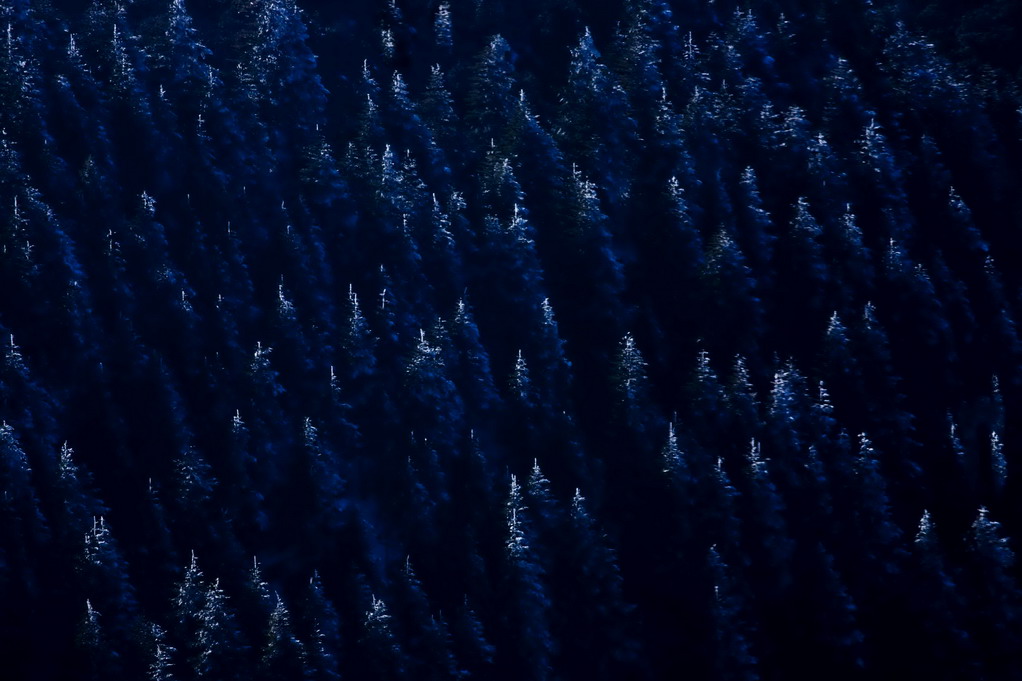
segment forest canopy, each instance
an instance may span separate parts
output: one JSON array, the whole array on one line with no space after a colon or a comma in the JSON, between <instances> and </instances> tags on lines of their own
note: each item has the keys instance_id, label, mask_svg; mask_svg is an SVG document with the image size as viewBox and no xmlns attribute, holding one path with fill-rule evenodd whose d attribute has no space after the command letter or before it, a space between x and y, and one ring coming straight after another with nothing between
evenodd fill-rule
<instances>
[{"instance_id":1,"label":"forest canopy","mask_svg":"<svg viewBox=\"0 0 1022 681\"><path fill-rule=\"evenodd\" d=\"M299 0L0 0L0 649L5 679L324 680L1007 679L1022 677L1022 594L1013 538L1022 536L1022 238L1022 5L1006 0L965 3L948 0L403 0L332 2Z\"/></svg>"}]
</instances>

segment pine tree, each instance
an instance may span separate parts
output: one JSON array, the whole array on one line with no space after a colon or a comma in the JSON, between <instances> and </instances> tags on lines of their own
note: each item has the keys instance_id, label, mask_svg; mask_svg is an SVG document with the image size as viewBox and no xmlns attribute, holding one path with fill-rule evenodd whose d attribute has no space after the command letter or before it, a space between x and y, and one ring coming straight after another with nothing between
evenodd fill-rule
<instances>
[{"instance_id":1,"label":"pine tree","mask_svg":"<svg viewBox=\"0 0 1022 681\"><path fill-rule=\"evenodd\" d=\"M170 0L164 44L161 54L158 54L157 62L168 78L166 85L179 87L181 94L195 96L202 92L204 84L214 79L215 75L208 62L213 52L201 42L196 28L183 0ZM184 111L191 112L187 107Z\"/></svg>"},{"instance_id":2,"label":"pine tree","mask_svg":"<svg viewBox=\"0 0 1022 681\"><path fill-rule=\"evenodd\" d=\"M258 4L257 35L248 58L244 77L258 90L275 114L290 120L300 141L306 141L309 133L324 122L326 91L317 72L317 58L308 45L308 32L300 10L294 0L260 0ZM289 148L283 142L281 150Z\"/></svg>"},{"instance_id":3,"label":"pine tree","mask_svg":"<svg viewBox=\"0 0 1022 681\"><path fill-rule=\"evenodd\" d=\"M175 478L175 492L174 505L177 512L175 516L180 530L186 532L195 539L210 540L222 529L214 507L214 493L219 483L205 457L193 447L189 447L175 462L174 470Z\"/></svg>"},{"instance_id":4,"label":"pine tree","mask_svg":"<svg viewBox=\"0 0 1022 681\"><path fill-rule=\"evenodd\" d=\"M759 280L767 283L772 277L772 259L777 237L771 216L765 208L759 185L758 173L751 167L747 167L741 175L736 198L737 210L736 214L737 236L743 252L750 258L750 266Z\"/></svg>"},{"instance_id":5,"label":"pine tree","mask_svg":"<svg viewBox=\"0 0 1022 681\"><path fill-rule=\"evenodd\" d=\"M890 515L889 502L878 455L870 439L864 433L859 435L859 452L856 464L856 472L859 479L861 494L860 500L856 505L859 510L861 531L872 534L879 545L885 553L897 545L900 540L900 531L894 523ZM889 572L897 569L895 565L888 563L884 569ZM893 557L887 553L887 560Z\"/></svg>"},{"instance_id":6,"label":"pine tree","mask_svg":"<svg viewBox=\"0 0 1022 681\"><path fill-rule=\"evenodd\" d=\"M306 664L309 678L313 681L336 681L341 678L338 652L340 645L340 624L336 610L326 595L319 573L312 573L298 622L300 639L306 642Z\"/></svg>"},{"instance_id":7,"label":"pine tree","mask_svg":"<svg viewBox=\"0 0 1022 681\"><path fill-rule=\"evenodd\" d=\"M382 681L392 681L405 678L407 663L405 653L397 640L390 624L391 616L385 603L373 595L370 609L365 613L360 642L366 671L372 674L371 678L376 678Z\"/></svg>"},{"instance_id":8,"label":"pine tree","mask_svg":"<svg viewBox=\"0 0 1022 681\"><path fill-rule=\"evenodd\" d=\"M455 679L465 675L451 649L450 633L443 618L432 615L430 604L422 584L412 567L410 558L406 558L405 565L399 582L402 618L405 623L406 638L408 642L409 662L409 675L414 678L429 679Z\"/></svg>"},{"instance_id":9,"label":"pine tree","mask_svg":"<svg viewBox=\"0 0 1022 681\"><path fill-rule=\"evenodd\" d=\"M97 681L122 672L117 657L117 653L110 648L101 619L101 613L93 607L90 601L86 599L85 608L85 613L80 622L75 642L79 657L76 666L83 679L90 681Z\"/></svg>"},{"instance_id":10,"label":"pine tree","mask_svg":"<svg viewBox=\"0 0 1022 681\"><path fill-rule=\"evenodd\" d=\"M58 462L59 477L56 484L56 488L62 501L65 516L55 529L66 534L61 540L69 546L73 540L76 544L85 535L95 518L104 516L109 510L94 494L92 475L78 463L74 452L66 442L61 446Z\"/></svg>"},{"instance_id":11,"label":"pine tree","mask_svg":"<svg viewBox=\"0 0 1022 681\"><path fill-rule=\"evenodd\" d=\"M217 578L207 587L202 598L202 604L197 616L198 626L194 643L195 656L192 661L196 679L220 679L231 680L245 677L248 671L242 662L246 646L242 643L233 611L228 603L228 599Z\"/></svg>"},{"instance_id":12,"label":"pine tree","mask_svg":"<svg viewBox=\"0 0 1022 681\"><path fill-rule=\"evenodd\" d=\"M154 623L149 626L149 644L151 648L151 656L147 671L147 681L175 681L173 656L177 650L166 642L166 632L158 625Z\"/></svg>"},{"instance_id":13,"label":"pine tree","mask_svg":"<svg viewBox=\"0 0 1022 681\"><path fill-rule=\"evenodd\" d=\"M309 491L309 511L314 515L303 523L312 529L310 539L313 543L325 536L332 536L341 530L344 525L344 513L349 502L346 496L343 463L337 453L325 443L321 442L319 432L307 417L304 427L304 449L305 459L302 464L307 468L303 482Z\"/></svg>"},{"instance_id":14,"label":"pine tree","mask_svg":"<svg viewBox=\"0 0 1022 681\"><path fill-rule=\"evenodd\" d=\"M754 440L750 443L746 459L745 482L748 486L746 514L748 518L749 538L756 543L750 546L748 552L750 562L760 564L757 577L751 581L754 585L761 584L763 593L779 595L785 593L793 578L789 570L794 550L794 543L790 537L785 516L785 504L770 474L770 462L763 458L760 444Z\"/></svg>"},{"instance_id":15,"label":"pine tree","mask_svg":"<svg viewBox=\"0 0 1022 681\"><path fill-rule=\"evenodd\" d=\"M0 19L5 29L0 52L0 63L3 67L3 74L0 78L0 101L3 110L2 119L5 128L11 131L18 140L29 141L33 126L45 125L43 120L32 121L31 117L42 112L37 84L32 82L40 77L35 49L39 36L39 24L30 7L21 3L6 3L0 10Z\"/></svg>"},{"instance_id":16,"label":"pine tree","mask_svg":"<svg viewBox=\"0 0 1022 681\"><path fill-rule=\"evenodd\" d=\"M557 669L563 669L592 678L616 678L620 674L627 674L639 667L639 651L628 628L632 607L625 602L624 586L616 555L588 510L585 498L576 489L564 530L561 560L554 560L551 575L553 593L557 600L557 607L551 617L555 636L560 645L555 657Z\"/></svg>"},{"instance_id":17,"label":"pine tree","mask_svg":"<svg viewBox=\"0 0 1022 681\"><path fill-rule=\"evenodd\" d=\"M501 598L505 610L502 620L502 646L497 648L495 662L509 678L522 678L540 680L549 678L551 671L551 658L554 643L550 633L548 615L550 604L543 579L544 571L531 544L532 531L526 512L522 490L513 475L506 510L507 532L504 559L504 581Z\"/></svg>"},{"instance_id":18,"label":"pine tree","mask_svg":"<svg viewBox=\"0 0 1022 681\"><path fill-rule=\"evenodd\" d=\"M451 443L457 438L453 429L463 415L463 403L455 386L448 377L441 348L429 342L424 331L420 330L418 342L408 362L405 375L409 412L409 426L442 446Z\"/></svg>"},{"instance_id":19,"label":"pine tree","mask_svg":"<svg viewBox=\"0 0 1022 681\"><path fill-rule=\"evenodd\" d=\"M94 517L92 528L85 534L80 562L82 589L98 607L102 605L106 613L104 628L110 640L108 644L111 648L126 641L136 623L138 607L133 587L129 579L128 567L104 519Z\"/></svg>"},{"instance_id":20,"label":"pine tree","mask_svg":"<svg viewBox=\"0 0 1022 681\"><path fill-rule=\"evenodd\" d=\"M0 427L0 490L0 545L7 579L19 586L12 594L13 603L22 608L22 612L28 612L34 607L41 586L36 575L36 562L42 558L41 550L49 539L50 531L43 516L33 482L33 471L26 455L10 425L3 423Z\"/></svg>"},{"instance_id":21,"label":"pine tree","mask_svg":"<svg viewBox=\"0 0 1022 681\"><path fill-rule=\"evenodd\" d=\"M819 223L810 211L808 201L800 196L794 208L794 213L787 232L778 244L777 290L779 305L777 322L784 328L796 328L807 319L817 321L822 313L821 306L831 287L831 276L825 259L821 242L823 231Z\"/></svg>"},{"instance_id":22,"label":"pine tree","mask_svg":"<svg viewBox=\"0 0 1022 681\"><path fill-rule=\"evenodd\" d=\"M648 410L650 406L649 386L646 369L647 363L638 348L633 335L629 333L621 340L614 364L612 379L617 398L626 424L636 432L643 433L648 423Z\"/></svg>"},{"instance_id":23,"label":"pine tree","mask_svg":"<svg viewBox=\"0 0 1022 681\"><path fill-rule=\"evenodd\" d=\"M495 649L493 645L489 643L484 633L483 628L476 614L470 607L466 596L456 610L451 623L451 642L452 648L459 662L464 666L467 678L485 678L492 668Z\"/></svg>"},{"instance_id":24,"label":"pine tree","mask_svg":"<svg viewBox=\"0 0 1022 681\"><path fill-rule=\"evenodd\" d=\"M534 389L527 364L520 349L516 358L514 367L509 378L509 384L512 400L520 405L526 410L535 409L537 396Z\"/></svg>"},{"instance_id":25,"label":"pine tree","mask_svg":"<svg viewBox=\"0 0 1022 681\"><path fill-rule=\"evenodd\" d=\"M454 107L454 100L446 84L446 76L440 65L433 65L430 71L430 76L419 106L420 113L424 121L428 126L436 143L448 153L452 161L460 160L463 153L459 145L453 144L456 140L460 124L460 119Z\"/></svg>"},{"instance_id":26,"label":"pine tree","mask_svg":"<svg viewBox=\"0 0 1022 681\"><path fill-rule=\"evenodd\" d=\"M304 645L294 635L289 611L278 593L276 597L276 604L269 618L269 623L260 659L259 674L264 679L304 679L306 670L305 663L306 652Z\"/></svg>"},{"instance_id":27,"label":"pine tree","mask_svg":"<svg viewBox=\"0 0 1022 681\"><path fill-rule=\"evenodd\" d=\"M1004 447L1000 437L996 431L991 431L990 436L991 465L993 476L993 485L995 492L999 494L1005 488L1008 478L1008 465L1007 460L1004 454Z\"/></svg>"},{"instance_id":28,"label":"pine tree","mask_svg":"<svg viewBox=\"0 0 1022 681\"><path fill-rule=\"evenodd\" d=\"M946 678L976 674L976 651L968 633L963 627L962 599L955 581L949 572L934 520L928 510L924 511L912 547L915 584L910 591L913 612L922 624L921 633L910 637L908 643L916 651L917 660L930 660L931 673L938 678L943 674Z\"/></svg>"},{"instance_id":29,"label":"pine tree","mask_svg":"<svg viewBox=\"0 0 1022 681\"><path fill-rule=\"evenodd\" d=\"M449 368L451 379L463 396L467 411L478 415L497 408L500 400L494 384L489 353L482 340L472 308L463 297L457 303L455 311L448 325L448 332L454 352L454 359Z\"/></svg>"},{"instance_id":30,"label":"pine tree","mask_svg":"<svg viewBox=\"0 0 1022 681\"><path fill-rule=\"evenodd\" d=\"M349 369L349 377L354 379L371 373L375 366L375 357L373 353L373 341L368 324L361 310L358 297L353 287L349 285L348 295L349 313L347 328L340 345L347 358Z\"/></svg>"},{"instance_id":31,"label":"pine tree","mask_svg":"<svg viewBox=\"0 0 1022 681\"><path fill-rule=\"evenodd\" d=\"M450 51L453 45L453 37L451 8L449 2L441 2L436 11L433 24L434 32L434 39L437 47L444 51Z\"/></svg>"},{"instance_id":32,"label":"pine tree","mask_svg":"<svg viewBox=\"0 0 1022 681\"><path fill-rule=\"evenodd\" d=\"M587 27L576 47L572 49L567 84L560 100L561 113L556 134L566 153L577 159L596 178L599 185L612 191L611 204L617 205L629 194L630 176L634 163L628 151L634 150L638 139L637 126L631 115L629 100L624 89L601 59L601 55Z\"/></svg>"},{"instance_id":33,"label":"pine tree","mask_svg":"<svg viewBox=\"0 0 1022 681\"><path fill-rule=\"evenodd\" d=\"M573 273L577 278L572 284L576 305L580 308L572 313L591 324L595 322L608 331L616 328L625 315L620 300L624 282L621 262L615 250L609 221L602 209L596 187L578 168L573 166L567 194L568 223L566 229L567 243L574 257L569 263L579 268ZM601 309L590 303L586 303L582 296L592 301L600 301Z\"/></svg>"},{"instance_id":34,"label":"pine tree","mask_svg":"<svg viewBox=\"0 0 1022 681\"><path fill-rule=\"evenodd\" d=\"M513 63L514 53L506 40L499 34L489 39L488 43L479 55L472 73L467 104L466 122L477 145L485 149L492 139L498 144L498 148L506 153L508 149L505 131L509 129L509 113L515 110L515 76Z\"/></svg>"},{"instance_id":35,"label":"pine tree","mask_svg":"<svg viewBox=\"0 0 1022 681\"><path fill-rule=\"evenodd\" d=\"M722 229L710 242L704 267L701 272L701 289L705 298L704 309L708 312L703 321L707 339L730 354L737 352L749 354L756 348L763 321L763 314L757 290L757 284L746 262L746 257L730 233Z\"/></svg>"},{"instance_id":36,"label":"pine tree","mask_svg":"<svg viewBox=\"0 0 1022 681\"><path fill-rule=\"evenodd\" d=\"M968 535L970 588L974 590L970 599L972 615L970 630L975 634L987 674L1011 676L1019 670L1017 623L1019 616L1018 590L1011 571L1015 558L1006 538L1001 535L999 523L990 519L988 509L981 507Z\"/></svg>"},{"instance_id":37,"label":"pine tree","mask_svg":"<svg viewBox=\"0 0 1022 681\"><path fill-rule=\"evenodd\" d=\"M265 580L262 569L256 556L252 556L251 566L247 571L246 578L239 594L238 603L239 618L244 629L244 634L247 640L261 642L266 631L265 625L273 610L275 600L268 584Z\"/></svg>"}]
</instances>

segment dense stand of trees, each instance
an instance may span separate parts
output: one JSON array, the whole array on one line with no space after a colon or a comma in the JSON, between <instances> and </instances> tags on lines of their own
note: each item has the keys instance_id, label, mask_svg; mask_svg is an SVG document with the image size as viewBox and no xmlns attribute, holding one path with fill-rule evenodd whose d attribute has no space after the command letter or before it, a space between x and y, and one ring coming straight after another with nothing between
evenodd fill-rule
<instances>
[{"instance_id":1,"label":"dense stand of trees","mask_svg":"<svg viewBox=\"0 0 1022 681\"><path fill-rule=\"evenodd\" d=\"M1022 594L1010 536L1022 536L1022 347L1017 324L1022 308L1022 98L1016 2L729 0L395 0L355 3L294 0L0 0L0 644L4 679L286 680L827 679L1005 679L1022 677Z\"/></svg>"}]
</instances>

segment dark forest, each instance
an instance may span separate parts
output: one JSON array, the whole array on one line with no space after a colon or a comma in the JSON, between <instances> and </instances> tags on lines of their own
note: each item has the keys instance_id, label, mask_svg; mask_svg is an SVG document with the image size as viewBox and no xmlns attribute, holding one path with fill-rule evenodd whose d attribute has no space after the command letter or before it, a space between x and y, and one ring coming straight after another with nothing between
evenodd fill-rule
<instances>
[{"instance_id":1,"label":"dark forest","mask_svg":"<svg viewBox=\"0 0 1022 681\"><path fill-rule=\"evenodd\" d=\"M0 677L14 681L597 681L989 680L1022 678L1022 412L1022 5L1016 1L888 0L0 0Z\"/></svg>"}]
</instances>

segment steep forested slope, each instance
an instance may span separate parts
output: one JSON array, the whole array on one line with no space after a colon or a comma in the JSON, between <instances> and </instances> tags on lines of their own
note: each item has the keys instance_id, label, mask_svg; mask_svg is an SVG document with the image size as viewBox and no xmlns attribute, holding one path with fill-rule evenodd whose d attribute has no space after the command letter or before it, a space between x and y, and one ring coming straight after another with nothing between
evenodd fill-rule
<instances>
[{"instance_id":1,"label":"steep forested slope","mask_svg":"<svg viewBox=\"0 0 1022 681\"><path fill-rule=\"evenodd\" d=\"M1018 55L1003 52L1021 30L1015 4L869 0L613 0L399 0L352 2L297 0L0 0L0 674L7 679L492 679L1007 679L1022 676L1022 594L1010 536L1022 536L1022 345L1016 325L1022 301L1022 99Z\"/></svg>"}]
</instances>

